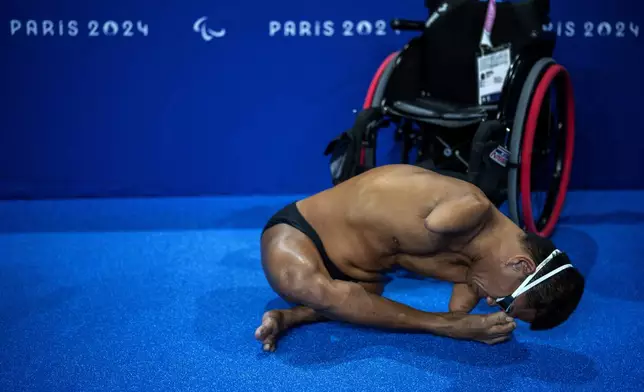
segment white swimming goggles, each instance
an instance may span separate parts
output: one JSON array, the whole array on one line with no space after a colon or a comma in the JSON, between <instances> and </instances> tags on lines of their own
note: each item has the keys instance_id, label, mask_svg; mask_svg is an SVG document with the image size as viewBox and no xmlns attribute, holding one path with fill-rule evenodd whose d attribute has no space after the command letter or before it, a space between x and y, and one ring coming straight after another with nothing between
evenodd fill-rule
<instances>
[{"instance_id":1,"label":"white swimming goggles","mask_svg":"<svg viewBox=\"0 0 644 392\"><path fill-rule=\"evenodd\" d=\"M535 272L528 276L521 284L511 295L496 299L496 303L507 313L510 309L517 297L546 280L566 269L573 267L572 264L563 265L550 272L531 283L532 280L543 267L556 256L562 253L560 250L556 249L536 268Z\"/></svg>"}]
</instances>

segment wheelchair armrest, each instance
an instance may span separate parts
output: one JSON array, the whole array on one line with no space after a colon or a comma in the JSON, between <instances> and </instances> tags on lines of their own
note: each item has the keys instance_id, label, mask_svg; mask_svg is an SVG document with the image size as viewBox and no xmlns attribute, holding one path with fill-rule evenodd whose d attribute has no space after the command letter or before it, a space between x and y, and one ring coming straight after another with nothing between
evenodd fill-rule
<instances>
[{"instance_id":1,"label":"wheelchair armrest","mask_svg":"<svg viewBox=\"0 0 644 392\"><path fill-rule=\"evenodd\" d=\"M402 31L415 31L422 32L425 28L424 21L416 21L396 18L391 21L390 25L392 29Z\"/></svg>"}]
</instances>

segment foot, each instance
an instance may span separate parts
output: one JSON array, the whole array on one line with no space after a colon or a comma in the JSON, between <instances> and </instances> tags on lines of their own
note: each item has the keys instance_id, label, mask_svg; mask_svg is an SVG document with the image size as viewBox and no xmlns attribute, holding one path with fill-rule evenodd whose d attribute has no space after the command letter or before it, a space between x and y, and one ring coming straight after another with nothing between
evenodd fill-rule
<instances>
[{"instance_id":1,"label":"foot","mask_svg":"<svg viewBox=\"0 0 644 392\"><path fill-rule=\"evenodd\" d=\"M261 324L255 332L255 336L262 344L263 350L269 352L274 352L276 348L276 343L279 335L288 329L295 327L302 324L318 322L326 320L325 317L317 313L313 309L302 306L297 306L291 309L279 310L272 310L264 313Z\"/></svg>"},{"instance_id":2,"label":"foot","mask_svg":"<svg viewBox=\"0 0 644 392\"><path fill-rule=\"evenodd\" d=\"M283 310L272 310L271 311L265 312L262 318L262 322L255 332L255 338L262 343L263 350L269 352L274 352L276 348L276 342L280 333L287 328L284 326L285 315Z\"/></svg>"}]
</instances>

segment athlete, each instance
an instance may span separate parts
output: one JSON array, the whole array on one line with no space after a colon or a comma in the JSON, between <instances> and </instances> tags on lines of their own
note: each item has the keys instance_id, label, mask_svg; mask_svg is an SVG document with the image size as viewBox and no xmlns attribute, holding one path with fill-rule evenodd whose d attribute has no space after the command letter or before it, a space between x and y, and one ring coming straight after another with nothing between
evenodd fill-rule
<instances>
[{"instance_id":1,"label":"athlete","mask_svg":"<svg viewBox=\"0 0 644 392\"><path fill-rule=\"evenodd\" d=\"M388 165L373 169L320 193L286 206L268 221L261 238L262 265L269 284L283 299L295 305L291 309L266 311L254 335L265 351L275 351L278 338L285 330L306 323L334 320L378 328L425 332L441 336L493 344L508 340L516 326L515 318L530 323L533 330L551 329L564 322L576 308L583 294L585 281L566 254L558 250L550 240L525 232L504 215L472 184L411 165ZM421 275L454 283L448 312L436 313L421 311L383 297L386 274L394 268L402 268ZM484 315L469 314L483 297L489 305L501 307L497 313Z\"/></svg>"}]
</instances>

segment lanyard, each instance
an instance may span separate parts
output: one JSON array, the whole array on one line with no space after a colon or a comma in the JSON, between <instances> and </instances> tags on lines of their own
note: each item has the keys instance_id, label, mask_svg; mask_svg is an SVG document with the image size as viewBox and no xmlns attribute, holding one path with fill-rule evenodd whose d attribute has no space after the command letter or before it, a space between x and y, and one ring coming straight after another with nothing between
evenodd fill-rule
<instances>
[{"instance_id":1,"label":"lanyard","mask_svg":"<svg viewBox=\"0 0 644 392\"><path fill-rule=\"evenodd\" d=\"M486 16L481 38L480 45L481 49L486 48L491 49L493 46L491 40L491 34L494 26L496 15L496 0L489 0L487 9Z\"/></svg>"}]
</instances>

